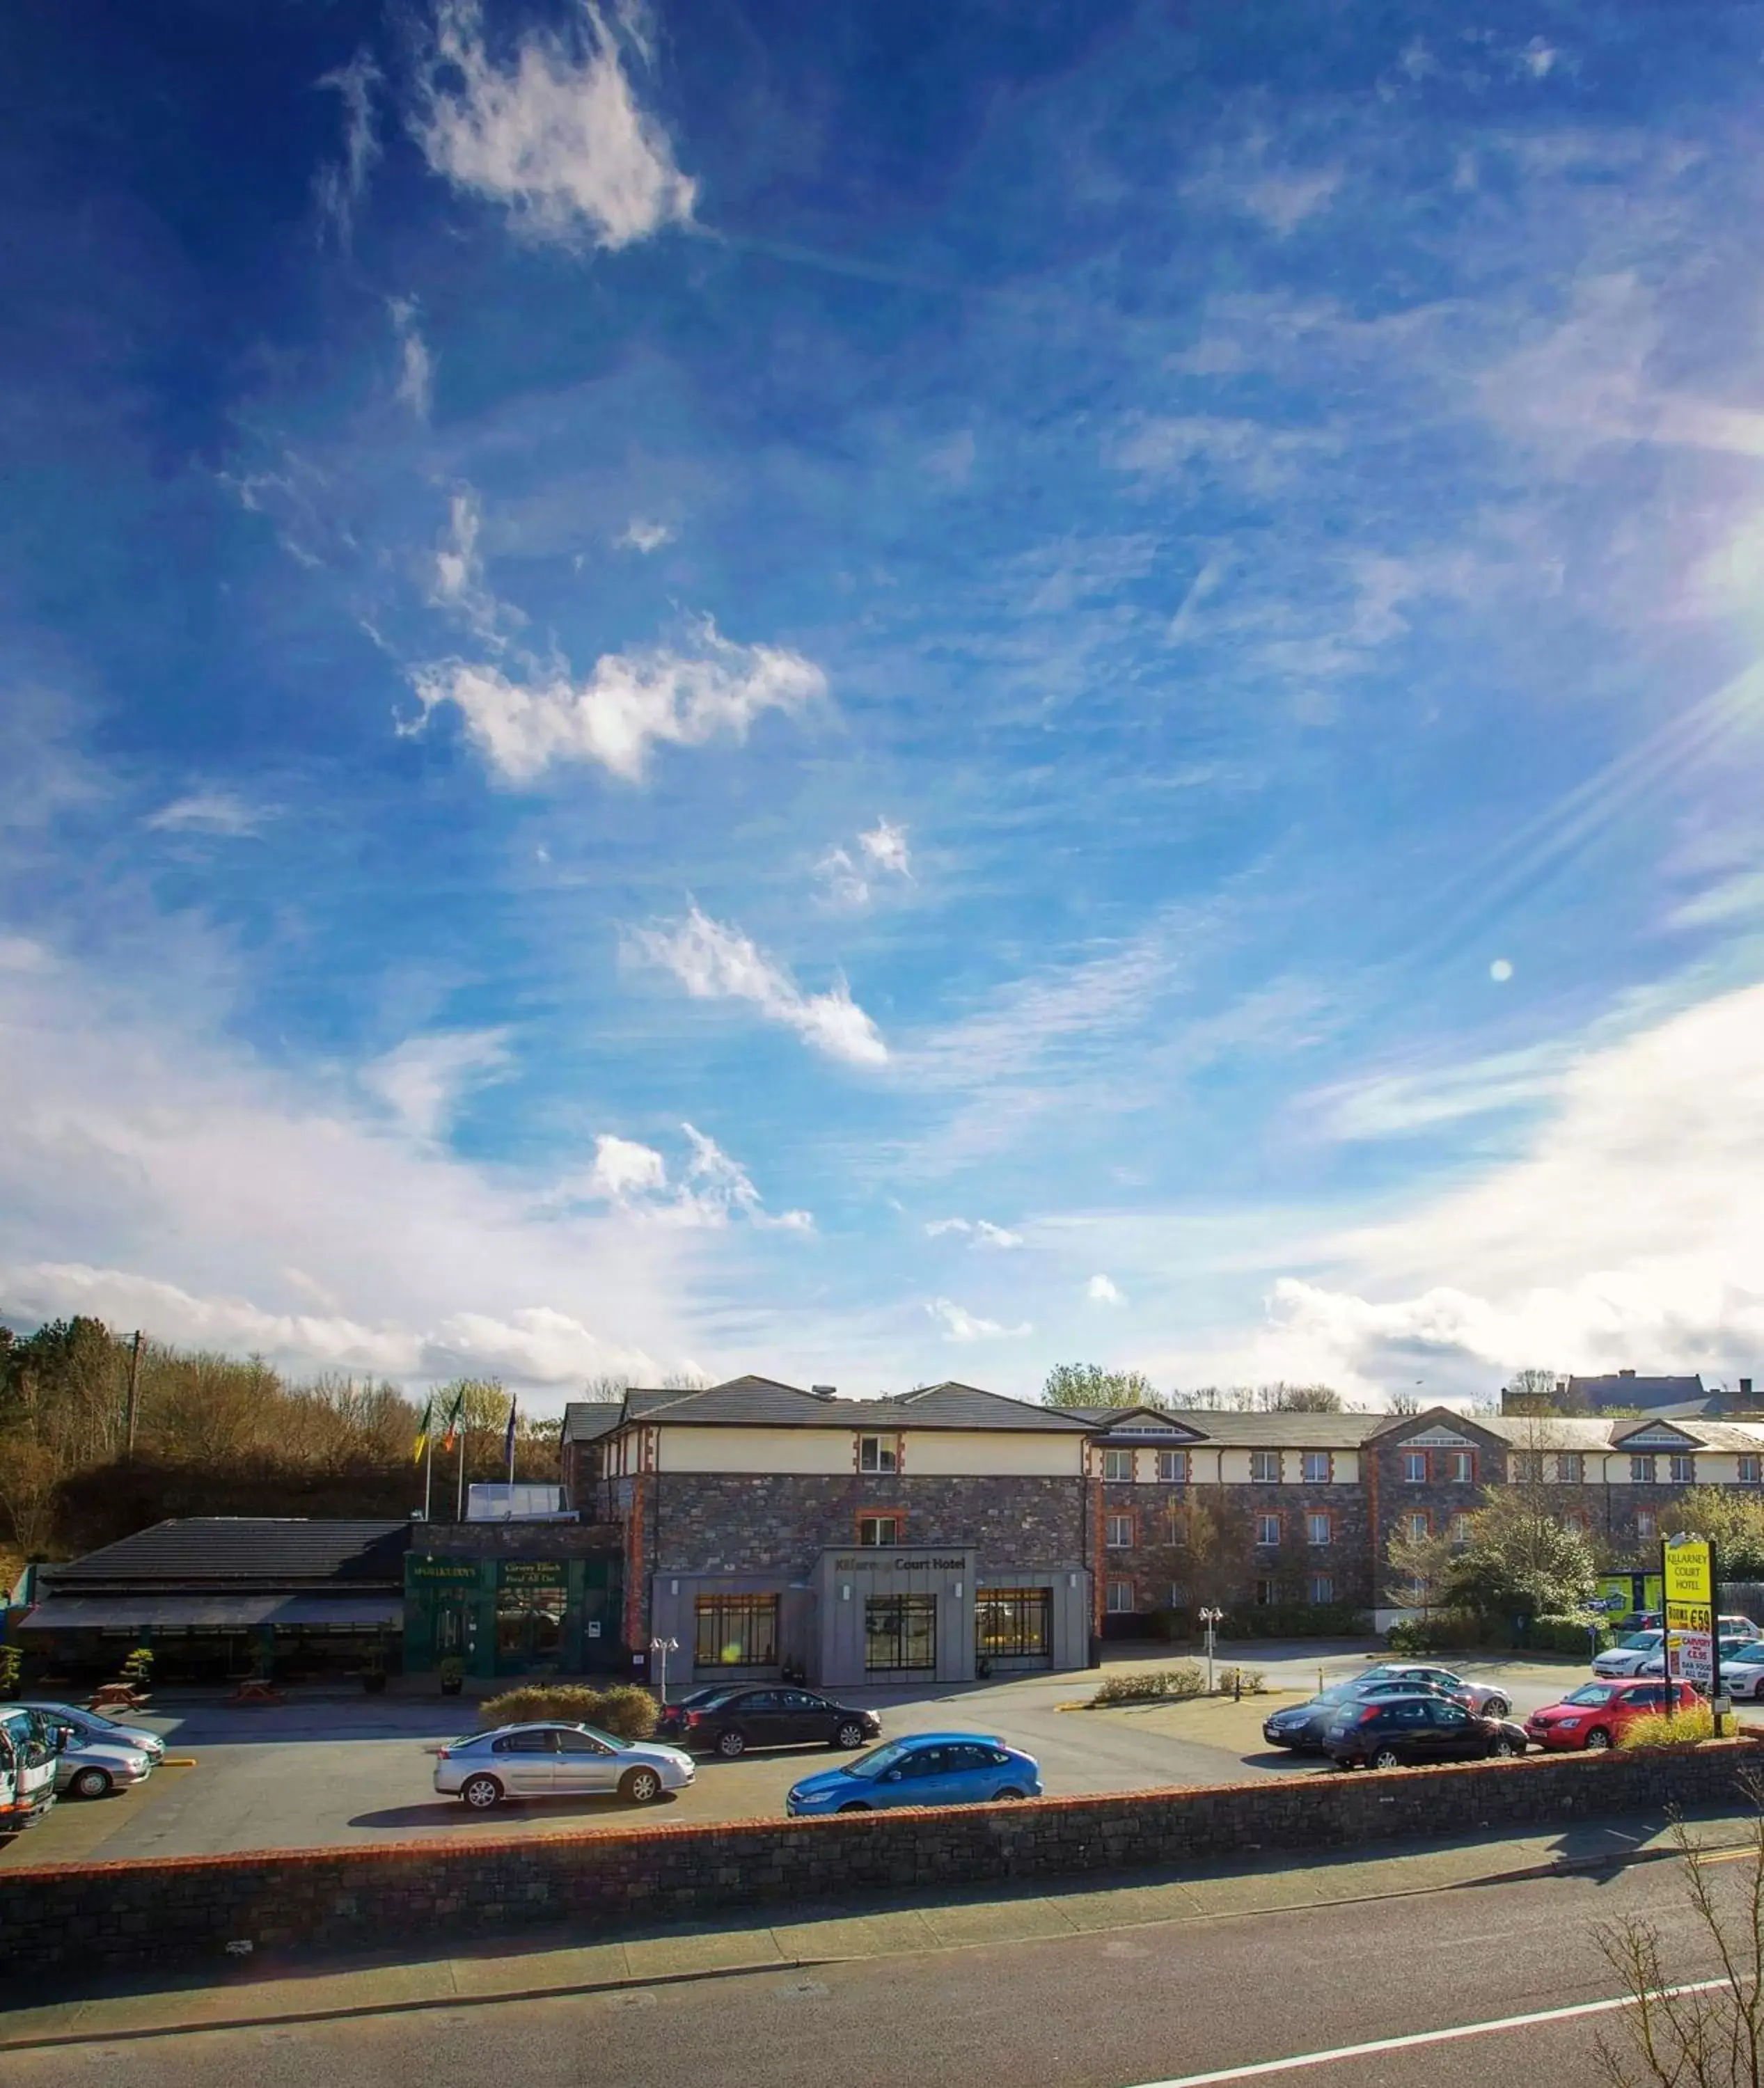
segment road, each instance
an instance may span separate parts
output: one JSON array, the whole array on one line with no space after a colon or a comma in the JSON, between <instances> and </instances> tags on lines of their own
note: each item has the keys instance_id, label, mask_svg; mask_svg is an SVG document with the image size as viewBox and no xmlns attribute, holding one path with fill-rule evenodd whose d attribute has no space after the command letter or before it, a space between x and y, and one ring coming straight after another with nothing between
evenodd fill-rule
<instances>
[{"instance_id":1,"label":"road","mask_svg":"<svg viewBox=\"0 0 1764 2088\"><path fill-rule=\"evenodd\" d=\"M701 1765L695 1787L641 1816L619 1800L556 1800L475 1816L433 1792L430 1748L472 1726L472 1708L431 1697L385 1697L244 1709L199 1703L148 1719L197 1766L164 1769L146 1787L94 1803L67 1802L0 1853L0 1870L43 1862L107 1861L458 1834L550 1833L626 1827L637 1816L685 1822L781 1816L789 1785L831 1759L824 1749L790 1750ZM1050 1795L1075 1795L1162 1786L1241 1782L1321 1766L1265 1747L1259 1731L1272 1700L1251 1698L1077 1714L1060 1707L1090 1696L1097 1678L1086 1674L1030 1677L936 1693L851 1692L852 1700L880 1709L889 1734L971 1726L1004 1735L1038 1756ZM1501 1683L1522 1714L1573 1686L1581 1670L1464 1661L1464 1672ZM1332 1676L1364 1667L1364 1655L1303 1654L1265 1661L1269 1684L1295 1693L1314 1687L1320 1665Z\"/></svg>"},{"instance_id":2,"label":"road","mask_svg":"<svg viewBox=\"0 0 1764 2088\"><path fill-rule=\"evenodd\" d=\"M1190 2084L1225 2070L1304 2058L1253 2078L1355 2088L1480 2088L1495 2075L1548 2080L1553 2088L1594 2088L1598 2037L1622 2037L1621 2013L1551 2017L1621 1993L1595 1940L1597 1925L1640 1914L1658 1921L1671 1978L1705 1977L1710 1963L1684 1904L1676 1867L1655 1863L1607 1874L1502 1884L1346 1906L1100 1931L1087 1935L847 1962L564 1998L435 2008L339 2022L194 2034L6 2055L6 2088L59 2088L101 2075L115 2088L466 2088L511 2079L527 2088L676 2088L683 2082L736 2080L757 2088L896 2088L902 2082L981 2088L1137 2088L1137 2084ZM1523 2024L1445 2042L1436 2033L1518 2017ZM1736 1863L1712 1874L1736 1904L1749 1867ZM1395 2051L1363 2048L1398 2037L1423 2040ZM1314 2054L1362 2049L1318 2065Z\"/></svg>"}]
</instances>

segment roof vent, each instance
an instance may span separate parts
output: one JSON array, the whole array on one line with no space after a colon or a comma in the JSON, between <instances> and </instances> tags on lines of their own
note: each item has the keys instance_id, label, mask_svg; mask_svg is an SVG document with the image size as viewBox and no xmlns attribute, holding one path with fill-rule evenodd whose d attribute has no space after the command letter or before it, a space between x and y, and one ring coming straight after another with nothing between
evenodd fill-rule
<instances>
[{"instance_id":1,"label":"roof vent","mask_svg":"<svg viewBox=\"0 0 1764 2088\"><path fill-rule=\"evenodd\" d=\"M837 1386L827 1384L816 1384L811 1388L812 1394L816 1398L830 1401L837 1397Z\"/></svg>"}]
</instances>

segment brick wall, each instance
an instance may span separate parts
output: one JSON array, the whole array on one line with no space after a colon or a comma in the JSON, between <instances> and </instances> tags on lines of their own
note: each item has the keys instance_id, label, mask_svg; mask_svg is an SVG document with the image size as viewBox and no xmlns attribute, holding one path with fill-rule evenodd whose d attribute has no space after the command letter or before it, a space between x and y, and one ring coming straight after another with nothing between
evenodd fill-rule
<instances>
[{"instance_id":1,"label":"brick wall","mask_svg":"<svg viewBox=\"0 0 1764 2088\"><path fill-rule=\"evenodd\" d=\"M1072 1478L992 1475L969 1476L721 1474L660 1474L653 1499L652 1562L655 1570L691 1572L811 1572L823 1551L854 1545L858 1514L868 1510L905 1510L901 1542L914 1548L944 1546L974 1550L981 1569L1081 1565L1085 1562L1081 1483Z\"/></svg>"},{"instance_id":2,"label":"brick wall","mask_svg":"<svg viewBox=\"0 0 1764 2088\"><path fill-rule=\"evenodd\" d=\"M1533 1830L1679 1807L1743 1803L1736 1773L1764 1765L1764 1744L1746 1738L1680 1753L1535 1757L1526 1761L965 1808L700 1826L644 1825L615 1833L410 1842L348 1849L0 1871L0 1979L79 1978L151 1962L220 1964L229 1941L251 1941L257 1952L371 1948L406 1941L431 1950L533 1924L568 1922L579 1935L744 1909L926 1889L1026 1883L1267 1853L1353 1847L1394 1838L1446 1838L1490 1826Z\"/></svg>"}]
</instances>

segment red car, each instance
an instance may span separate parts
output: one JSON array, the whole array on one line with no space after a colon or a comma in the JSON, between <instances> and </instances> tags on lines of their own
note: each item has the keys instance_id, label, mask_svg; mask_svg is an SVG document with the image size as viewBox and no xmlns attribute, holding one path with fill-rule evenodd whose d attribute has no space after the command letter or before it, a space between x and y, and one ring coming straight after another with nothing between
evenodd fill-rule
<instances>
[{"instance_id":1,"label":"red car","mask_svg":"<svg viewBox=\"0 0 1764 2088\"><path fill-rule=\"evenodd\" d=\"M1640 1717L1690 1708L1702 1700L1689 1682L1641 1679L1612 1679L1590 1681L1557 1703L1535 1712L1525 1722L1529 1739L1547 1750L1605 1750L1614 1745L1625 1728Z\"/></svg>"}]
</instances>

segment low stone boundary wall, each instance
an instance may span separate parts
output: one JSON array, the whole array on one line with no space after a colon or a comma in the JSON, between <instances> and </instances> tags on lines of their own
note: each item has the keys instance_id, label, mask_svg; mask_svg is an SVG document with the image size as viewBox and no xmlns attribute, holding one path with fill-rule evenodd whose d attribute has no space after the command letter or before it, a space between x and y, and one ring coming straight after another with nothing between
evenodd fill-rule
<instances>
[{"instance_id":1,"label":"low stone boundary wall","mask_svg":"<svg viewBox=\"0 0 1764 2088\"><path fill-rule=\"evenodd\" d=\"M827 1818L677 1826L648 1821L620 1832L506 1838L490 1834L345 1847L0 1871L0 1973L7 1981L160 1963L220 1962L229 1943L272 1951L365 1949L409 1942L434 1949L533 1923L566 1923L584 1933L858 1895L1034 1882L1282 1851L1313 1852L1398 1838L1447 1838L1492 1828L1531 1832L1627 1815L1744 1802L1738 1773L1764 1770L1764 1743L1745 1737L1681 1752L1547 1757L1428 1769L1308 1776L1225 1786Z\"/></svg>"}]
</instances>

